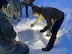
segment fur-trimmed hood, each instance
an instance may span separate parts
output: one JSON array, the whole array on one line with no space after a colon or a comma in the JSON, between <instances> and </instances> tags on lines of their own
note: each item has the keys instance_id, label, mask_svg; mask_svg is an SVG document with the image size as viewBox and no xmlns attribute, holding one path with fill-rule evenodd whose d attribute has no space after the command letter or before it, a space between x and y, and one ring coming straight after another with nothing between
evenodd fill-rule
<instances>
[{"instance_id":1,"label":"fur-trimmed hood","mask_svg":"<svg viewBox=\"0 0 72 54\"><path fill-rule=\"evenodd\" d=\"M36 12L41 13L41 8L34 5L33 7L32 5L32 11Z\"/></svg>"}]
</instances>

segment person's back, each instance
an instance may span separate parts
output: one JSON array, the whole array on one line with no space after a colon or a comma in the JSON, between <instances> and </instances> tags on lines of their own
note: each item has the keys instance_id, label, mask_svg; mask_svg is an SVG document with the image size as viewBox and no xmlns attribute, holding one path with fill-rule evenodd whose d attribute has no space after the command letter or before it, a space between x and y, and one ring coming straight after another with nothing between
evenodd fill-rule
<instances>
[{"instance_id":1,"label":"person's back","mask_svg":"<svg viewBox=\"0 0 72 54\"><path fill-rule=\"evenodd\" d=\"M10 18L5 14L3 12L0 7L0 54L29 54L29 49L27 45L20 42L21 41L17 41L15 40L16 34L16 33L13 28L13 27L9 21L8 19Z\"/></svg>"},{"instance_id":2,"label":"person's back","mask_svg":"<svg viewBox=\"0 0 72 54\"><path fill-rule=\"evenodd\" d=\"M14 31L12 26L8 20L7 14L6 16L0 9L0 46L1 48L0 49L3 48L3 50L11 47L13 43L11 42L15 39L16 35L16 32ZM14 46L14 45L13 44L13 46Z\"/></svg>"},{"instance_id":3,"label":"person's back","mask_svg":"<svg viewBox=\"0 0 72 54\"><path fill-rule=\"evenodd\" d=\"M46 20L52 19L56 20L59 19L60 16L64 14L62 11L56 8L50 7L41 7L41 12L43 16L44 16Z\"/></svg>"}]
</instances>

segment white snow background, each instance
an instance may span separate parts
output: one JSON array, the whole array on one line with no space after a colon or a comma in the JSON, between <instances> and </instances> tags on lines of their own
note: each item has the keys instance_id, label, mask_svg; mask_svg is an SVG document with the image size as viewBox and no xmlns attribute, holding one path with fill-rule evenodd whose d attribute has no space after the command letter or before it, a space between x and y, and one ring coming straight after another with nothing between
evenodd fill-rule
<instances>
[{"instance_id":1,"label":"white snow background","mask_svg":"<svg viewBox=\"0 0 72 54\"><path fill-rule=\"evenodd\" d=\"M44 32L44 34L43 34L38 31L43 28L46 24L45 23L43 19L41 23L37 25L33 28L30 27L32 23L34 23L37 19L38 18L34 16L33 17L31 8L30 6L28 11L29 15L29 18L26 18L25 9L25 7L22 8L22 12L23 12L21 19L22 20L18 22L17 23L15 19L14 22L14 27L13 25L15 32L16 30L17 35L16 39L18 42L18 40L23 42L27 44L28 45L30 50L30 54L72 54L72 0L35 0L34 3L34 5L36 5L40 7L42 6L45 7L50 7L48 6L53 7L54 7L59 9L63 11L65 13L65 17L64 22L63 22L59 31L57 35L57 38L55 42L54 46L51 51L47 52L42 51L41 48L44 48L47 44L49 40L50 37L47 37Z\"/></svg>"}]
</instances>

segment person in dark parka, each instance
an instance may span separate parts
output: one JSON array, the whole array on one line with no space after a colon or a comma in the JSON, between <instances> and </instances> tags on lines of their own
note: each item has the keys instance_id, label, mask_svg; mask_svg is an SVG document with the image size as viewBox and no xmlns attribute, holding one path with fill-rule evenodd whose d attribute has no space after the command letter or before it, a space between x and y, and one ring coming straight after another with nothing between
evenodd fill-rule
<instances>
[{"instance_id":1,"label":"person in dark parka","mask_svg":"<svg viewBox=\"0 0 72 54\"><path fill-rule=\"evenodd\" d=\"M13 24L13 22L12 18L16 19L18 21L22 20L20 18L22 15L22 9L21 5L20 0L8 0L8 4L7 7L6 12L10 18L11 19L9 19L11 24ZM19 13L21 14L18 14Z\"/></svg>"},{"instance_id":2,"label":"person in dark parka","mask_svg":"<svg viewBox=\"0 0 72 54\"><path fill-rule=\"evenodd\" d=\"M28 14L28 6L32 6L34 1L36 0L24 0L24 2L20 2L23 4L21 5L25 5L26 11L26 17L30 16Z\"/></svg>"},{"instance_id":3,"label":"person in dark parka","mask_svg":"<svg viewBox=\"0 0 72 54\"><path fill-rule=\"evenodd\" d=\"M38 12L38 18L36 22L31 25L32 28L34 26L41 21L43 17L46 21L47 23L47 25L41 30L39 31L42 33L48 30L49 28L52 33L51 37L49 41L49 42L45 48L42 48L43 51L49 51L53 48L55 40L56 40L56 36L59 29L64 19L64 13L62 11L52 7L41 7L33 6L32 9L34 15L36 15Z\"/></svg>"},{"instance_id":4,"label":"person in dark parka","mask_svg":"<svg viewBox=\"0 0 72 54\"><path fill-rule=\"evenodd\" d=\"M20 18L22 15L22 9L21 5L20 0L12 0L14 7L15 8L16 8L18 14L18 10L20 13Z\"/></svg>"},{"instance_id":5,"label":"person in dark parka","mask_svg":"<svg viewBox=\"0 0 72 54\"><path fill-rule=\"evenodd\" d=\"M16 34L16 33L13 28L13 27L9 21L8 19L10 18L5 14L4 13L2 10L2 5L0 8L0 54L29 54L29 49L27 45L23 43L19 42L21 41L17 41L15 40Z\"/></svg>"}]
</instances>

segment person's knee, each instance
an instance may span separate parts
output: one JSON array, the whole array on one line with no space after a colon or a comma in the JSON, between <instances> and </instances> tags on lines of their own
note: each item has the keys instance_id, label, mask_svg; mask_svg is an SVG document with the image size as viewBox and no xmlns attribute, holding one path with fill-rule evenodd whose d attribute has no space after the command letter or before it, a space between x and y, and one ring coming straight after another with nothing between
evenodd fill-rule
<instances>
[{"instance_id":1,"label":"person's knee","mask_svg":"<svg viewBox=\"0 0 72 54\"><path fill-rule=\"evenodd\" d=\"M26 44L19 41L18 43L21 49L22 47L23 50L23 54L29 54L29 48Z\"/></svg>"}]
</instances>

